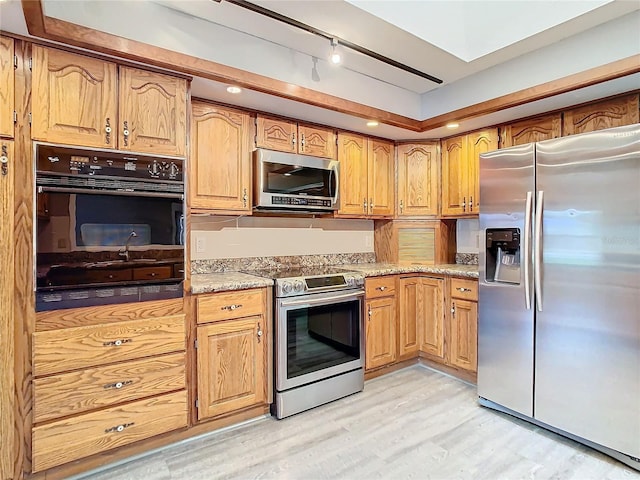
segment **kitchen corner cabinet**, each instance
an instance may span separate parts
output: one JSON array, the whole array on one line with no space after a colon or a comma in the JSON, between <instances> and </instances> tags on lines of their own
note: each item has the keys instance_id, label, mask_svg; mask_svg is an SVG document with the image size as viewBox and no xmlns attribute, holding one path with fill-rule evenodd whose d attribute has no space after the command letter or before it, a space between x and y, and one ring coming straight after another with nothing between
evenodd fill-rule
<instances>
[{"instance_id":1,"label":"kitchen corner cabinet","mask_svg":"<svg viewBox=\"0 0 640 480\"><path fill-rule=\"evenodd\" d=\"M425 144L402 144L397 146L397 153L398 177L397 181L398 197L398 203L397 207L398 217L423 216L438 216L438 203L439 199L438 188L438 183L440 167L438 147L438 143L427 143Z\"/></svg>"},{"instance_id":2,"label":"kitchen corner cabinet","mask_svg":"<svg viewBox=\"0 0 640 480\"><path fill-rule=\"evenodd\" d=\"M442 202L441 215L459 217L478 215L480 202L479 195L479 154L498 149L498 134L497 129L488 129L461 136L448 138L442 141L442 161L441 170L442 192Z\"/></svg>"},{"instance_id":3,"label":"kitchen corner cabinet","mask_svg":"<svg viewBox=\"0 0 640 480\"><path fill-rule=\"evenodd\" d=\"M336 158L336 139L335 132L331 129L300 124L288 120L258 115L256 119L256 147L291 153L296 153L332 159Z\"/></svg>"},{"instance_id":4,"label":"kitchen corner cabinet","mask_svg":"<svg viewBox=\"0 0 640 480\"><path fill-rule=\"evenodd\" d=\"M251 214L251 146L252 128L251 117L248 113L203 102L193 101L192 106L189 175L189 207L193 210L234 212L245 214Z\"/></svg>"},{"instance_id":5,"label":"kitchen corner cabinet","mask_svg":"<svg viewBox=\"0 0 640 480\"><path fill-rule=\"evenodd\" d=\"M565 111L563 115L563 135L570 135L584 133L598 130L639 123L639 95L636 93L631 95L620 97L605 101L591 104L573 109Z\"/></svg>"},{"instance_id":6,"label":"kitchen corner cabinet","mask_svg":"<svg viewBox=\"0 0 640 480\"><path fill-rule=\"evenodd\" d=\"M197 411L199 420L211 418L250 406L270 403L271 338L266 288L242 291L197 295Z\"/></svg>"},{"instance_id":7,"label":"kitchen corner cabinet","mask_svg":"<svg viewBox=\"0 0 640 480\"><path fill-rule=\"evenodd\" d=\"M34 45L32 62L32 138L36 140L90 147L110 148L163 155L184 156L186 152L186 80L165 75L127 67L119 67L114 63L50 48Z\"/></svg>"},{"instance_id":8,"label":"kitchen corner cabinet","mask_svg":"<svg viewBox=\"0 0 640 480\"><path fill-rule=\"evenodd\" d=\"M448 356L450 365L471 372L477 372L477 333L478 311L477 303L478 297L478 282L473 280L451 278L449 296L450 300L448 320L449 326Z\"/></svg>"},{"instance_id":9,"label":"kitchen corner cabinet","mask_svg":"<svg viewBox=\"0 0 640 480\"><path fill-rule=\"evenodd\" d=\"M398 360L400 361L415 357L418 351L420 338L417 319L422 308L421 293L420 291L421 281L420 277L411 277L405 278L401 277L399 280L399 308L398 331Z\"/></svg>"},{"instance_id":10,"label":"kitchen corner cabinet","mask_svg":"<svg viewBox=\"0 0 640 480\"><path fill-rule=\"evenodd\" d=\"M394 216L394 148L392 143L340 132L338 132L338 158L340 165L340 204L339 215L353 216L384 217Z\"/></svg>"},{"instance_id":11,"label":"kitchen corner cabinet","mask_svg":"<svg viewBox=\"0 0 640 480\"><path fill-rule=\"evenodd\" d=\"M396 336L397 320L395 276L371 277L365 280L366 311L365 318L365 336L366 340L365 351L365 369L369 370L395 363L397 356Z\"/></svg>"},{"instance_id":12,"label":"kitchen corner cabinet","mask_svg":"<svg viewBox=\"0 0 640 480\"><path fill-rule=\"evenodd\" d=\"M560 112L555 114L549 115L529 119L505 125L500 128L500 148L505 148L550 139L559 138L562 134L561 128L562 124L562 120Z\"/></svg>"},{"instance_id":13,"label":"kitchen corner cabinet","mask_svg":"<svg viewBox=\"0 0 640 480\"><path fill-rule=\"evenodd\" d=\"M0 37L0 137L5 137L14 138L14 125L13 116L15 109L15 84L14 63L15 47L13 38L4 37Z\"/></svg>"}]
</instances>

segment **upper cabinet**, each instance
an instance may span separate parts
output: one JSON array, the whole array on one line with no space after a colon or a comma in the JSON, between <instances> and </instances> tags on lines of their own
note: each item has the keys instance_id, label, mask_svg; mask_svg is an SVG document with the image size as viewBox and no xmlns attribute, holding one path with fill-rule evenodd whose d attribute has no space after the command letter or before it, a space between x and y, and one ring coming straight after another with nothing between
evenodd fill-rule
<instances>
[{"instance_id":1,"label":"upper cabinet","mask_svg":"<svg viewBox=\"0 0 640 480\"><path fill-rule=\"evenodd\" d=\"M561 130L562 121L560 113L529 119L506 125L500 128L500 146L503 148L551 139L560 137L562 133Z\"/></svg>"},{"instance_id":2,"label":"upper cabinet","mask_svg":"<svg viewBox=\"0 0 640 480\"><path fill-rule=\"evenodd\" d=\"M628 96L620 97L605 101L565 111L563 118L563 135L570 135L584 133L609 128L633 124L639 122L639 101L638 94L633 94Z\"/></svg>"},{"instance_id":3,"label":"upper cabinet","mask_svg":"<svg viewBox=\"0 0 640 480\"><path fill-rule=\"evenodd\" d=\"M191 209L220 210L247 213L251 213L251 141L253 130L249 113L195 101L192 105L189 175L189 205Z\"/></svg>"},{"instance_id":4,"label":"upper cabinet","mask_svg":"<svg viewBox=\"0 0 640 480\"><path fill-rule=\"evenodd\" d=\"M14 63L14 39L6 37L0 37L0 136L13 138L14 134L14 126L13 115L15 108L15 86Z\"/></svg>"},{"instance_id":5,"label":"upper cabinet","mask_svg":"<svg viewBox=\"0 0 640 480\"><path fill-rule=\"evenodd\" d=\"M286 120L258 115L256 121L256 144L257 148L263 148L291 153L296 153L333 159L336 157L336 138L333 129L309 126Z\"/></svg>"},{"instance_id":6,"label":"upper cabinet","mask_svg":"<svg viewBox=\"0 0 640 480\"><path fill-rule=\"evenodd\" d=\"M184 156L186 152L186 104L187 80L127 67L119 67L111 62L34 45L33 50L32 138L36 140L91 147L112 148L163 155Z\"/></svg>"},{"instance_id":7,"label":"upper cabinet","mask_svg":"<svg viewBox=\"0 0 640 480\"><path fill-rule=\"evenodd\" d=\"M394 216L394 147L392 143L340 132L338 136L338 158L340 165L340 207L339 214L375 217L381 217Z\"/></svg>"},{"instance_id":8,"label":"upper cabinet","mask_svg":"<svg viewBox=\"0 0 640 480\"><path fill-rule=\"evenodd\" d=\"M397 146L398 177L397 181L398 191L398 200L397 211L399 217L420 216L434 216L438 214L438 202L439 198L438 191L439 159L437 143L427 143L425 144L402 144Z\"/></svg>"},{"instance_id":9,"label":"upper cabinet","mask_svg":"<svg viewBox=\"0 0 640 480\"><path fill-rule=\"evenodd\" d=\"M479 154L498 149L498 134L497 129L489 129L447 139L442 141L442 216L460 216L478 215L480 206L479 191Z\"/></svg>"}]
</instances>

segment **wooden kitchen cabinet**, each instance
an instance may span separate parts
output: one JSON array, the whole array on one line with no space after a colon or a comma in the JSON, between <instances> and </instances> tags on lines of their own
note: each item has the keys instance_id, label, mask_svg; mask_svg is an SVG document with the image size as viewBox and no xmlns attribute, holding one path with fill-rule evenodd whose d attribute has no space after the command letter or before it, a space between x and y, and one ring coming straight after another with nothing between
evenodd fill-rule
<instances>
[{"instance_id":1,"label":"wooden kitchen cabinet","mask_svg":"<svg viewBox=\"0 0 640 480\"><path fill-rule=\"evenodd\" d=\"M402 144L397 146L398 181L397 179L398 202L397 211L399 217L418 216L436 216L438 212L438 204L439 200L438 183L440 167L439 160L439 147L437 143L427 143L423 144Z\"/></svg>"},{"instance_id":2,"label":"wooden kitchen cabinet","mask_svg":"<svg viewBox=\"0 0 640 480\"><path fill-rule=\"evenodd\" d=\"M263 148L291 153L296 153L332 159L336 159L336 138L335 133L332 129L300 124L296 122L257 114L256 123L256 144L257 148Z\"/></svg>"},{"instance_id":3,"label":"wooden kitchen cabinet","mask_svg":"<svg viewBox=\"0 0 640 480\"><path fill-rule=\"evenodd\" d=\"M32 58L32 116L31 135L34 140L91 147L117 148L118 108L118 81L117 64L64 51L33 45Z\"/></svg>"},{"instance_id":4,"label":"wooden kitchen cabinet","mask_svg":"<svg viewBox=\"0 0 640 480\"><path fill-rule=\"evenodd\" d=\"M636 93L631 95L616 98L565 111L563 114L563 125L562 127L563 135L570 135L583 133L632 124L640 122L639 115L639 95Z\"/></svg>"},{"instance_id":5,"label":"wooden kitchen cabinet","mask_svg":"<svg viewBox=\"0 0 640 480\"><path fill-rule=\"evenodd\" d=\"M191 210L226 212L233 212L247 214L251 214L251 143L252 133L251 116L245 112L202 102L192 102L189 177L189 206Z\"/></svg>"},{"instance_id":6,"label":"wooden kitchen cabinet","mask_svg":"<svg viewBox=\"0 0 640 480\"><path fill-rule=\"evenodd\" d=\"M559 113L533 118L509 124L500 127L500 148L505 148L549 139L558 138L562 135L562 115Z\"/></svg>"},{"instance_id":7,"label":"wooden kitchen cabinet","mask_svg":"<svg viewBox=\"0 0 640 480\"><path fill-rule=\"evenodd\" d=\"M14 64L15 46L13 38L4 37L0 37L0 137L14 138L14 123L13 116L15 109L15 83Z\"/></svg>"},{"instance_id":8,"label":"wooden kitchen cabinet","mask_svg":"<svg viewBox=\"0 0 640 480\"><path fill-rule=\"evenodd\" d=\"M395 363L397 356L396 334L397 326L396 287L396 276L371 277L365 280L366 314L365 325L365 369L369 370Z\"/></svg>"},{"instance_id":9,"label":"wooden kitchen cabinet","mask_svg":"<svg viewBox=\"0 0 640 480\"><path fill-rule=\"evenodd\" d=\"M270 403L271 377L271 352L270 315L267 310L267 296L266 289L254 289L246 291L228 292L235 294L231 298L227 293L219 294L209 294L198 296L197 319L197 411L199 420L207 419L247 407ZM261 313L255 314L253 306L256 295L260 297L261 305ZM250 307L246 309L230 307L234 305L246 305ZM219 316L217 312L223 312L224 316ZM248 304L244 299L245 294Z\"/></svg>"},{"instance_id":10,"label":"wooden kitchen cabinet","mask_svg":"<svg viewBox=\"0 0 640 480\"><path fill-rule=\"evenodd\" d=\"M498 149L498 134L497 129L487 129L456 137L449 138L442 141L442 163L441 170L442 192L442 215L460 217L472 215L478 215L480 202L479 195L479 154Z\"/></svg>"},{"instance_id":11,"label":"wooden kitchen cabinet","mask_svg":"<svg viewBox=\"0 0 640 480\"><path fill-rule=\"evenodd\" d=\"M50 48L33 45L32 108L32 139L78 146L109 148L174 156L186 156L186 100L187 84L185 79L128 67L119 67L114 63Z\"/></svg>"},{"instance_id":12,"label":"wooden kitchen cabinet","mask_svg":"<svg viewBox=\"0 0 640 480\"><path fill-rule=\"evenodd\" d=\"M378 217L392 216L394 212L394 196L393 143L370 139L362 136L338 132L338 158L340 165L340 206L338 215Z\"/></svg>"},{"instance_id":13,"label":"wooden kitchen cabinet","mask_svg":"<svg viewBox=\"0 0 640 480\"><path fill-rule=\"evenodd\" d=\"M450 365L471 372L477 372L477 333L478 311L477 305L478 293L478 282L473 280L451 278L450 283L450 305L448 319L449 327L448 356Z\"/></svg>"},{"instance_id":14,"label":"wooden kitchen cabinet","mask_svg":"<svg viewBox=\"0 0 640 480\"><path fill-rule=\"evenodd\" d=\"M400 361L417 356L420 338L417 320L422 309L421 292L421 277L401 277L399 280L399 295L398 336L398 360Z\"/></svg>"},{"instance_id":15,"label":"wooden kitchen cabinet","mask_svg":"<svg viewBox=\"0 0 640 480\"><path fill-rule=\"evenodd\" d=\"M185 79L128 67L120 67L119 76L119 149L151 153L161 155L186 156L186 100L187 84Z\"/></svg>"}]
</instances>

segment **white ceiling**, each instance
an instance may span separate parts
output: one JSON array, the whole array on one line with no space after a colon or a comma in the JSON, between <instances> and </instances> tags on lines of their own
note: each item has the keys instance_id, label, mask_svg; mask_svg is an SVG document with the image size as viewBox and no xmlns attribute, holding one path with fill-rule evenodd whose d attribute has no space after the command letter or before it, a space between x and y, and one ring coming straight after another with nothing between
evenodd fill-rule
<instances>
[{"instance_id":1,"label":"white ceiling","mask_svg":"<svg viewBox=\"0 0 640 480\"><path fill-rule=\"evenodd\" d=\"M640 53L640 0L495 1L389 0L253 0L257 4L374 51L445 80L440 85L341 47L345 62L337 68L329 64L330 41L247 10L226 1L200 0L93 0L89 2L62 0L44 0L45 14L132 39L200 57L416 119L428 118ZM232 97L221 83L194 78L192 93L196 96L394 139L435 138L455 133L441 128L419 134L383 124L373 130L365 128L363 119L249 90ZM634 75L462 123L460 132L640 88L640 79ZM18 0L0 2L0 29L28 36Z\"/></svg>"}]
</instances>

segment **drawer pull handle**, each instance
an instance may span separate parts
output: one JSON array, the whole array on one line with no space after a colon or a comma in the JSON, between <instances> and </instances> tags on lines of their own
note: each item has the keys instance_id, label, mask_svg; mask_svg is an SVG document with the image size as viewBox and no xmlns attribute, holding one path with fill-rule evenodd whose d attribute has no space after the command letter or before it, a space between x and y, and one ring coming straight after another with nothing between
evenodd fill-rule
<instances>
[{"instance_id":1,"label":"drawer pull handle","mask_svg":"<svg viewBox=\"0 0 640 480\"><path fill-rule=\"evenodd\" d=\"M232 311L242 307L244 305L240 304L231 304L233 305L229 305L221 307L221 310L227 310Z\"/></svg>"},{"instance_id":2,"label":"drawer pull handle","mask_svg":"<svg viewBox=\"0 0 640 480\"><path fill-rule=\"evenodd\" d=\"M472 290L468 288L460 287L458 287L457 290L461 292L471 292Z\"/></svg>"},{"instance_id":3,"label":"drawer pull handle","mask_svg":"<svg viewBox=\"0 0 640 480\"><path fill-rule=\"evenodd\" d=\"M127 343L131 343L132 341L132 339L119 339L117 340L106 342L103 343L103 346L120 346Z\"/></svg>"},{"instance_id":4,"label":"drawer pull handle","mask_svg":"<svg viewBox=\"0 0 640 480\"><path fill-rule=\"evenodd\" d=\"M380 286L376 288L376 290L383 291L388 287L385 286Z\"/></svg>"},{"instance_id":5,"label":"drawer pull handle","mask_svg":"<svg viewBox=\"0 0 640 480\"><path fill-rule=\"evenodd\" d=\"M261 341L261 338L263 334L260 323L258 323L257 338L258 343L262 342Z\"/></svg>"},{"instance_id":6,"label":"drawer pull handle","mask_svg":"<svg viewBox=\"0 0 640 480\"><path fill-rule=\"evenodd\" d=\"M104 387L105 390L114 389L119 389L125 386L132 384L133 382L132 380L128 380L126 381L113 383L109 384L105 384Z\"/></svg>"},{"instance_id":7,"label":"drawer pull handle","mask_svg":"<svg viewBox=\"0 0 640 480\"><path fill-rule=\"evenodd\" d=\"M127 423L119 425L106 429L105 428L105 433L119 433L123 431L127 428L134 425L136 423L132 422L131 423Z\"/></svg>"}]
</instances>

